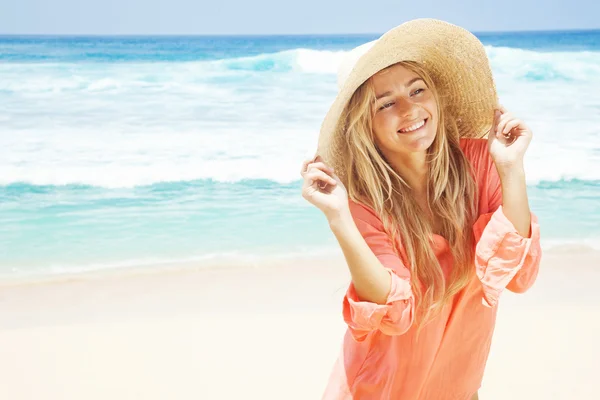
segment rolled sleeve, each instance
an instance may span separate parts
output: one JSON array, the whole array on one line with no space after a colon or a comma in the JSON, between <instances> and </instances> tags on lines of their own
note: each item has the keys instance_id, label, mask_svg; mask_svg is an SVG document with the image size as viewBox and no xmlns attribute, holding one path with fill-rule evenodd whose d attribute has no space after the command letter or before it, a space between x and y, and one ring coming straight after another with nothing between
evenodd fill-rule
<instances>
[{"instance_id":1,"label":"rolled sleeve","mask_svg":"<svg viewBox=\"0 0 600 400\"><path fill-rule=\"evenodd\" d=\"M520 293L524 292L532 286L538 274L540 257L541 256L539 224L536 215L531 213L531 238L526 238L520 235L514 226L503 212L501 205L493 213L481 215L475 225L474 231L477 242L475 258L476 272L483 289L483 304L490 307L495 306L502 291L506 288L514 292Z\"/></svg>"},{"instance_id":2,"label":"rolled sleeve","mask_svg":"<svg viewBox=\"0 0 600 400\"><path fill-rule=\"evenodd\" d=\"M380 304L359 300L353 284L351 283L344 299L343 313L344 319L348 326L355 340L360 341L364 340L367 334L373 331L378 330L387 335L399 335L404 333L409 329L413 322L414 316L414 297L409 282L399 277L393 270L386 268L391 276L391 289L385 304Z\"/></svg>"}]
</instances>

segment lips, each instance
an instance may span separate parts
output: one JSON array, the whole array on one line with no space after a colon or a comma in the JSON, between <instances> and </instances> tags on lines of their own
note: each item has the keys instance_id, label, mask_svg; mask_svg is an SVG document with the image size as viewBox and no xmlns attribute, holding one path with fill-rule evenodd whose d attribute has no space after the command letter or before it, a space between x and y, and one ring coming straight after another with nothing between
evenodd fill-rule
<instances>
[{"instance_id":1,"label":"lips","mask_svg":"<svg viewBox=\"0 0 600 400\"><path fill-rule=\"evenodd\" d=\"M428 121L428 119L427 118L415 123L414 123L407 127L397 131L399 132L397 133L404 134L408 134L413 133L419 131L425 127Z\"/></svg>"}]
</instances>

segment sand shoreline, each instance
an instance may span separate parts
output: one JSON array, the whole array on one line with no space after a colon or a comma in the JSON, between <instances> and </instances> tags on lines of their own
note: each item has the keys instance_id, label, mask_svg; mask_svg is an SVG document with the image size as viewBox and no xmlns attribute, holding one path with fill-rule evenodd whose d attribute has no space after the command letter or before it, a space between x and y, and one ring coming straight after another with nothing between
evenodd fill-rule
<instances>
[{"instance_id":1,"label":"sand shoreline","mask_svg":"<svg viewBox=\"0 0 600 400\"><path fill-rule=\"evenodd\" d=\"M349 277L341 257L269 265L216 267L196 265L162 270L143 269L132 272L82 274L58 279L0 283L0 398L21 399L132 399L202 398L211 399L319 399L340 347L345 327L341 317L341 302ZM600 336L600 294L596 288L600 277L600 252L583 251L578 253L545 251L538 281L527 294L517 295L507 292L502 295L495 335L480 395L481 400L504 399L558 399L591 398L597 395L595 372L600 353L596 338Z\"/></svg>"},{"instance_id":2,"label":"sand shoreline","mask_svg":"<svg viewBox=\"0 0 600 400\"><path fill-rule=\"evenodd\" d=\"M277 268L283 265L290 265L299 266L315 263L326 264L339 264L344 262L342 252L336 249L323 256L316 257L311 255L288 257L277 256L273 257L265 256L243 261L233 262L229 259L222 259L205 262L192 261L172 262L167 261L148 264L133 265L102 269L102 268L72 272L22 275L16 274L0 274L0 287L61 283L71 281L87 281L124 278L141 275L168 274L173 274L216 269L224 270L234 268L254 269L259 268ZM554 245L549 248L543 247L544 258L549 257L554 258L559 257L572 258L584 265L596 263L600 269L600 250L586 245L569 244ZM582 256L583 260L579 261Z\"/></svg>"}]
</instances>

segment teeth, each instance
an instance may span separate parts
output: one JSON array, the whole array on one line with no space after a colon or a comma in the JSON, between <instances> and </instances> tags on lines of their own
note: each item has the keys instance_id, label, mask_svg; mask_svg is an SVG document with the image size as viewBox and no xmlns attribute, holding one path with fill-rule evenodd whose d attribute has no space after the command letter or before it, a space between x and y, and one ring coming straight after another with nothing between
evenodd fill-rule
<instances>
[{"instance_id":1,"label":"teeth","mask_svg":"<svg viewBox=\"0 0 600 400\"><path fill-rule=\"evenodd\" d=\"M405 133L408 132L413 131L420 128L424 125L425 121L423 119L422 121L407 128L403 129L402 129L399 131Z\"/></svg>"}]
</instances>

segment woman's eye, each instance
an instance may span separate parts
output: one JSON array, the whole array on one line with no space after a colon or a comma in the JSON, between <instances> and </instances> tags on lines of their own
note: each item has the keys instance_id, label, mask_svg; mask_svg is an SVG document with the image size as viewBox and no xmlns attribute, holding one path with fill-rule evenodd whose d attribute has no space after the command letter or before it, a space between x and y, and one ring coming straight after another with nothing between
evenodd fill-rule
<instances>
[{"instance_id":1,"label":"woman's eye","mask_svg":"<svg viewBox=\"0 0 600 400\"><path fill-rule=\"evenodd\" d=\"M388 102L381 106L378 110L384 110L390 107L396 103L394 102ZM420 94L426 90L424 88L420 88L416 90L410 95L412 96Z\"/></svg>"}]
</instances>

